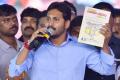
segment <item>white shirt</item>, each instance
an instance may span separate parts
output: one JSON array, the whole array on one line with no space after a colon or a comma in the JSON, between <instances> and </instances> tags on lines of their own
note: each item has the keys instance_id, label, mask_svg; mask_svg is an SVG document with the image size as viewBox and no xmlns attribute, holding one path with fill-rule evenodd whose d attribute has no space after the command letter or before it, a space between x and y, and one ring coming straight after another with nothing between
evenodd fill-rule
<instances>
[{"instance_id":1,"label":"white shirt","mask_svg":"<svg viewBox=\"0 0 120 80\"><path fill-rule=\"evenodd\" d=\"M0 78L1 80L5 80L5 74L7 71L8 65L9 67L10 60L16 56L19 51L19 50L22 46L22 42L21 42L16 39L17 45L17 50L11 46L1 39L0 40Z\"/></svg>"}]
</instances>

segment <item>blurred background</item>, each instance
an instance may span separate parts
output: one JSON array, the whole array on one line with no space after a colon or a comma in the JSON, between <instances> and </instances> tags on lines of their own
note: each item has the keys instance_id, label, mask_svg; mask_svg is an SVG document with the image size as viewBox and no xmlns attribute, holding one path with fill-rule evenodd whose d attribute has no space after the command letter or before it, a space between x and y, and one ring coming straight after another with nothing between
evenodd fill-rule
<instances>
[{"instance_id":1,"label":"blurred background","mask_svg":"<svg viewBox=\"0 0 120 80\"><path fill-rule=\"evenodd\" d=\"M0 4L2 4L6 3L12 5L17 9L18 13L18 19L19 17L19 16L22 10L27 7L30 6L28 7L33 7L39 9L41 11L45 10L46 8L47 10L47 6L48 7L50 3L57 1L59 1L57 0L0 0ZM82 15L84 11L85 6L91 6L91 7L97 3L100 2L107 2L113 5L115 9L116 8L120 8L120 0L66 0L68 1L72 3L73 3L77 10L78 15ZM16 34L16 37L20 37L18 36L21 35L21 33L19 29L17 36ZM65 0L58 0L60 1L64 1Z\"/></svg>"},{"instance_id":2,"label":"blurred background","mask_svg":"<svg viewBox=\"0 0 120 80\"><path fill-rule=\"evenodd\" d=\"M4 4L5 3L10 4L16 7L19 12L25 8L29 6L36 8L42 11L43 10L47 9L48 5L52 2L57 1L59 1L57 0L0 0L0 4ZM82 14L84 10L84 7L87 6L92 6L99 2L103 2L101 1L107 2L111 4L116 8L120 8L120 0L66 0L72 3L76 6L78 13L78 14ZM65 1L63 0L59 0L60 1Z\"/></svg>"}]
</instances>

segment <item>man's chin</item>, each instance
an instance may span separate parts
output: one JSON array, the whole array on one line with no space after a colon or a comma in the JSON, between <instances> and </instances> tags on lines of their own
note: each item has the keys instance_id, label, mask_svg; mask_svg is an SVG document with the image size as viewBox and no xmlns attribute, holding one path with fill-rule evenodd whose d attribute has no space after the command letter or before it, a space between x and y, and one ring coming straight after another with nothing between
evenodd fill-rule
<instances>
[{"instance_id":1,"label":"man's chin","mask_svg":"<svg viewBox=\"0 0 120 80\"><path fill-rule=\"evenodd\" d=\"M49 38L51 39L55 39L59 37L58 35L54 35Z\"/></svg>"},{"instance_id":2,"label":"man's chin","mask_svg":"<svg viewBox=\"0 0 120 80\"><path fill-rule=\"evenodd\" d=\"M25 35L25 37L29 38L33 35L32 34L29 34Z\"/></svg>"},{"instance_id":3,"label":"man's chin","mask_svg":"<svg viewBox=\"0 0 120 80\"><path fill-rule=\"evenodd\" d=\"M10 34L6 35L9 37L13 37L17 34L15 33L14 34Z\"/></svg>"}]
</instances>

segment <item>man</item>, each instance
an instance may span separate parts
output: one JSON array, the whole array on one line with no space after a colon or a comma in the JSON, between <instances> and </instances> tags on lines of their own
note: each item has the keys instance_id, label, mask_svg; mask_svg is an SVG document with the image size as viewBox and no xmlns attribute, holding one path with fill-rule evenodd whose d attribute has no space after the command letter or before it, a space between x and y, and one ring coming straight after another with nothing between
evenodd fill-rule
<instances>
[{"instance_id":1,"label":"man","mask_svg":"<svg viewBox=\"0 0 120 80\"><path fill-rule=\"evenodd\" d=\"M115 76L113 75L116 73L114 73L111 75L103 75L102 73L102 75L97 72L95 72L95 71L90 69L87 67L86 69L85 80L90 80L88 79L95 80L115 80ZM111 12L111 14L109 22L110 29L112 32L113 22L113 17L114 13L113 15L114 10L113 6L110 4L105 2L101 2L96 4L92 7L99 9L106 10ZM111 46L109 47L113 48ZM114 50L113 52L115 53ZM97 47L96 46L96 48L97 48ZM98 49L99 49L99 48L98 47ZM113 50L114 49L112 49L112 50Z\"/></svg>"},{"instance_id":2,"label":"man","mask_svg":"<svg viewBox=\"0 0 120 80\"><path fill-rule=\"evenodd\" d=\"M41 12L38 10L34 8L26 7L28 8L25 8L22 12L20 16L21 18L21 26L22 36L18 39L23 42L24 42L28 40L29 40L35 30L36 31L38 28L38 19L40 18ZM27 74L28 73L23 72L22 74L23 78L27 78L26 80L28 80Z\"/></svg>"},{"instance_id":3,"label":"man","mask_svg":"<svg viewBox=\"0 0 120 80\"><path fill-rule=\"evenodd\" d=\"M19 54L16 58L12 60L10 65L9 68L9 75L12 77L18 75L24 71L26 70L32 69L31 72L31 80L83 80L84 78L85 68L86 64L92 69L102 74L112 74L114 71L114 58L111 53L110 48L109 48L107 43L109 40L110 34L109 36L107 31L106 35L105 33L107 29L109 32L110 33L108 26L107 25L102 29L101 33L105 35L106 38L106 40L104 46L100 52L95 48L89 45L81 44L80 42L80 44L73 40L73 39L68 33L67 35L67 30L69 27L71 15L69 7L68 7L64 4L61 2L54 2L48 7L47 11L47 19L49 23L50 26L54 31L53 35L51 36L49 40L45 40L41 46L35 51L31 50L29 50L29 43L30 43L37 37L42 35L37 34L40 33L45 33L45 29L43 28L39 29L34 33L33 34L30 40L24 44L24 46L21 50ZM93 62L94 58L96 60Z\"/></svg>"},{"instance_id":4,"label":"man","mask_svg":"<svg viewBox=\"0 0 120 80\"><path fill-rule=\"evenodd\" d=\"M48 27L49 25L47 19L47 10L45 10L41 12L41 15L38 21L38 28Z\"/></svg>"},{"instance_id":5,"label":"man","mask_svg":"<svg viewBox=\"0 0 120 80\"><path fill-rule=\"evenodd\" d=\"M115 55L115 59L116 57L115 61L117 62L117 66L120 65L120 9L115 9L114 14L114 26L113 27L115 31L114 31L109 44L111 47Z\"/></svg>"},{"instance_id":6,"label":"man","mask_svg":"<svg viewBox=\"0 0 120 80\"><path fill-rule=\"evenodd\" d=\"M37 30L38 26L37 27L39 17L40 17L41 12L38 10L37 9L28 7L29 8L26 8L22 11L21 16L21 26L22 36L18 39L23 42L29 40L33 33L33 32Z\"/></svg>"},{"instance_id":7,"label":"man","mask_svg":"<svg viewBox=\"0 0 120 80\"><path fill-rule=\"evenodd\" d=\"M71 22L77 15L77 11L75 6L71 3L67 1L62 2L65 3L71 10Z\"/></svg>"},{"instance_id":8,"label":"man","mask_svg":"<svg viewBox=\"0 0 120 80\"><path fill-rule=\"evenodd\" d=\"M79 37L79 34L80 30L83 17L84 16L77 16L71 21L70 25L69 30L71 36L73 36L77 38Z\"/></svg>"},{"instance_id":9,"label":"man","mask_svg":"<svg viewBox=\"0 0 120 80\"><path fill-rule=\"evenodd\" d=\"M0 6L0 46L1 44L0 49L0 80L3 80L10 79L7 73L8 67L11 59L16 56L19 51L20 47L21 49L22 43L15 38L15 36L18 31L18 20L16 15L17 11L16 10L13 6L7 4L3 4L1 5Z\"/></svg>"}]
</instances>

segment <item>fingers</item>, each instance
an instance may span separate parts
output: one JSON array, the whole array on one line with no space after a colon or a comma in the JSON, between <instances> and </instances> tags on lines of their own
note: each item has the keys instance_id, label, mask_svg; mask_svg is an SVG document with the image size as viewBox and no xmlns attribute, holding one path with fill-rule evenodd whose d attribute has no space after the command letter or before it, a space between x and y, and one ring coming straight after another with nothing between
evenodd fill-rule
<instances>
[{"instance_id":1,"label":"fingers","mask_svg":"<svg viewBox=\"0 0 120 80\"><path fill-rule=\"evenodd\" d=\"M45 34L46 28L39 28L38 30L33 33L31 39L30 37L29 43L33 41L36 37L42 37L43 35L41 34Z\"/></svg>"},{"instance_id":2,"label":"fingers","mask_svg":"<svg viewBox=\"0 0 120 80\"><path fill-rule=\"evenodd\" d=\"M105 24L100 30L100 32L103 36L104 34L105 39L104 42L104 46L108 46L112 33L111 26L109 24Z\"/></svg>"},{"instance_id":3,"label":"fingers","mask_svg":"<svg viewBox=\"0 0 120 80\"><path fill-rule=\"evenodd\" d=\"M106 37L107 37L111 36L111 32L112 34L111 28L109 24L105 24L100 30L100 33L104 35Z\"/></svg>"},{"instance_id":4,"label":"fingers","mask_svg":"<svg viewBox=\"0 0 120 80\"><path fill-rule=\"evenodd\" d=\"M111 28L109 24L105 24L100 30L101 31L99 32L105 36L104 45L104 46L108 46L110 38L111 38L112 33Z\"/></svg>"}]
</instances>

